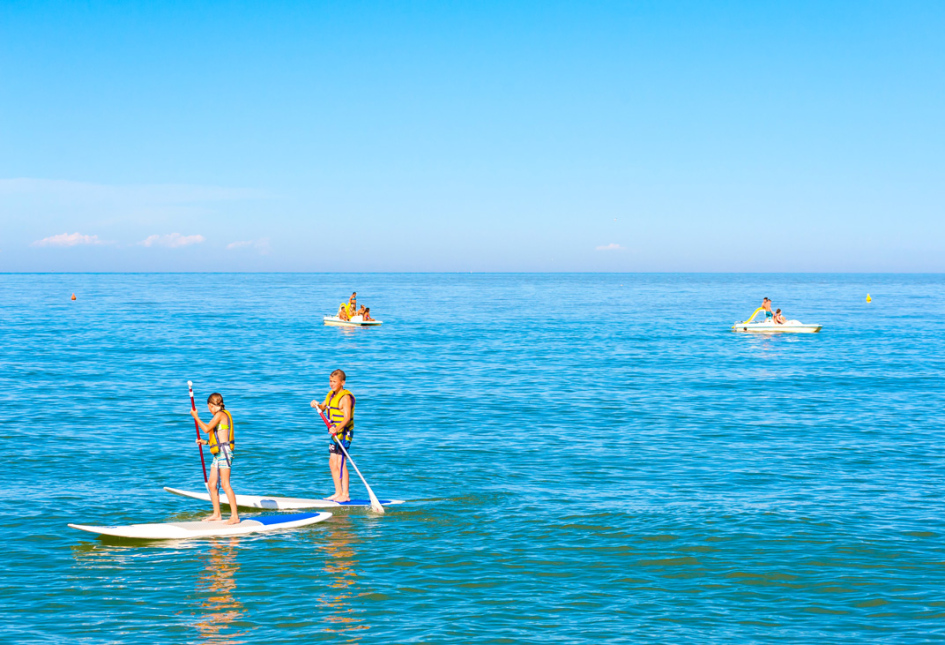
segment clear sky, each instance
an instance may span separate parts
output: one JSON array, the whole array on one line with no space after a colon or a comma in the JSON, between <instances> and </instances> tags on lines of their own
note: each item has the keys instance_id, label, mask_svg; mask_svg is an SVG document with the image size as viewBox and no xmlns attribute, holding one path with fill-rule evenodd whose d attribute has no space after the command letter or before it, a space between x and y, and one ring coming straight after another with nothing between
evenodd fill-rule
<instances>
[{"instance_id":1,"label":"clear sky","mask_svg":"<svg viewBox=\"0 0 945 645\"><path fill-rule=\"evenodd\" d=\"M278 270L282 271L945 271L945 2L572 2L78 2L6 1L0 4L0 271Z\"/></svg>"}]
</instances>

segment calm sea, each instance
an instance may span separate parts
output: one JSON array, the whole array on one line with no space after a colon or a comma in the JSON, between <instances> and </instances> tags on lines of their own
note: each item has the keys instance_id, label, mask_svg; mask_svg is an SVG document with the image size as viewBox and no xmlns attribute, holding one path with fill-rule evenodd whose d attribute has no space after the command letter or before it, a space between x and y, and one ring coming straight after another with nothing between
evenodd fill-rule
<instances>
[{"instance_id":1,"label":"calm sea","mask_svg":"<svg viewBox=\"0 0 945 645\"><path fill-rule=\"evenodd\" d=\"M3 642L137 643L470 643L635 642L696 643L919 643L945 640L945 275L242 274L0 275L0 513L4 531L0 589ZM238 423L234 488L243 494L330 495L325 429L307 402L325 395L330 370L343 368L358 399L353 457L378 495L410 500L380 518L365 510L342 510L326 523L284 533L168 544L107 542L66 527L66 523L115 524L197 519L209 511L203 504L166 494L162 486L198 489L203 486L185 382L193 379L198 400L219 390ZM824 325L819 335L758 336L730 333L729 326L756 308L765 295L792 318ZM346 331L321 324L354 289L383 327Z\"/></svg>"}]
</instances>

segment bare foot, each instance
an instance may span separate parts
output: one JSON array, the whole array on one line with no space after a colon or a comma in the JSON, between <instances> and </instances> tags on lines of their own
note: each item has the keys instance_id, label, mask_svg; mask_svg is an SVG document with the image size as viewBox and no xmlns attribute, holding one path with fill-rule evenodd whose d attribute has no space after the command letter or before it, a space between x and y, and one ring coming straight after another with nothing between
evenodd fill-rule
<instances>
[{"instance_id":1,"label":"bare foot","mask_svg":"<svg viewBox=\"0 0 945 645\"><path fill-rule=\"evenodd\" d=\"M346 502L350 501L350 496L343 496L343 497L333 500L339 503Z\"/></svg>"},{"instance_id":2,"label":"bare foot","mask_svg":"<svg viewBox=\"0 0 945 645\"><path fill-rule=\"evenodd\" d=\"M337 501L338 493L337 493L325 498L325 500L330 501Z\"/></svg>"},{"instance_id":3,"label":"bare foot","mask_svg":"<svg viewBox=\"0 0 945 645\"><path fill-rule=\"evenodd\" d=\"M239 518L234 516L229 519L226 523L228 525L232 525L241 523Z\"/></svg>"},{"instance_id":4,"label":"bare foot","mask_svg":"<svg viewBox=\"0 0 945 645\"><path fill-rule=\"evenodd\" d=\"M218 521L222 519L223 518L219 515L212 515L203 519L202 521L207 522Z\"/></svg>"}]
</instances>

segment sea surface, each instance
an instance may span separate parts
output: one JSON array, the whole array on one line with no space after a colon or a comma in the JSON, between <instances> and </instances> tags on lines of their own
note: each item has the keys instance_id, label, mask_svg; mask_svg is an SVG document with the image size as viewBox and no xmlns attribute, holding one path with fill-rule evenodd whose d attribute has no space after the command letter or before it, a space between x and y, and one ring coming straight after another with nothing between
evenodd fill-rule
<instances>
[{"instance_id":1,"label":"sea surface","mask_svg":"<svg viewBox=\"0 0 945 645\"><path fill-rule=\"evenodd\" d=\"M0 620L3 643L851 643L920 643L945 641L945 275L401 274L0 274L0 515L3 531L0 571ZM235 417L238 443L233 478L236 492L314 497L331 494L327 434L308 402L324 396L335 368L342 368L357 399L353 457L377 495L409 500L380 517L365 509L342 509L326 522L290 532L176 543L107 541L66 527L68 522L105 525L202 519L208 506L163 492L163 485L199 490L203 482L186 386L192 379L199 403L218 390ZM765 296L792 318L824 325L817 335L750 335L730 332ZM354 289L383 326L349 331L321 324ZM353 494L365 495L352 473Z\"/></svg>"}]
</instances>

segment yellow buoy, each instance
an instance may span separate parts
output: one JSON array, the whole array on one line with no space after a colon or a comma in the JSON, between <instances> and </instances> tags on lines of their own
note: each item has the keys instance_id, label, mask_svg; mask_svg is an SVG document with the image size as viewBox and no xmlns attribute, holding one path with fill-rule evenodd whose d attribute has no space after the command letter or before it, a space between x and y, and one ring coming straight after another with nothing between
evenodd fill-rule
<instances>
[{"instance_id":1,"label":"yellow buoy","mask_svg":"<svg viewBox=\"0 0 945 645\"><path fill-rule=\"evenodd\" d=\"M71 296L71 300L75 301L76 299L76 297L74 293Z\"/></svg>"},{"instance_id":2,"label":"yellow buoy","mask_svg":"<svg viewBox=\"0 0 945 645\"><path fill-rule=\"evenodd\" d=\"M871 298L870 294L867 294L866 300L868 303L871 302Z\"/></svg>"}]
</instances>

